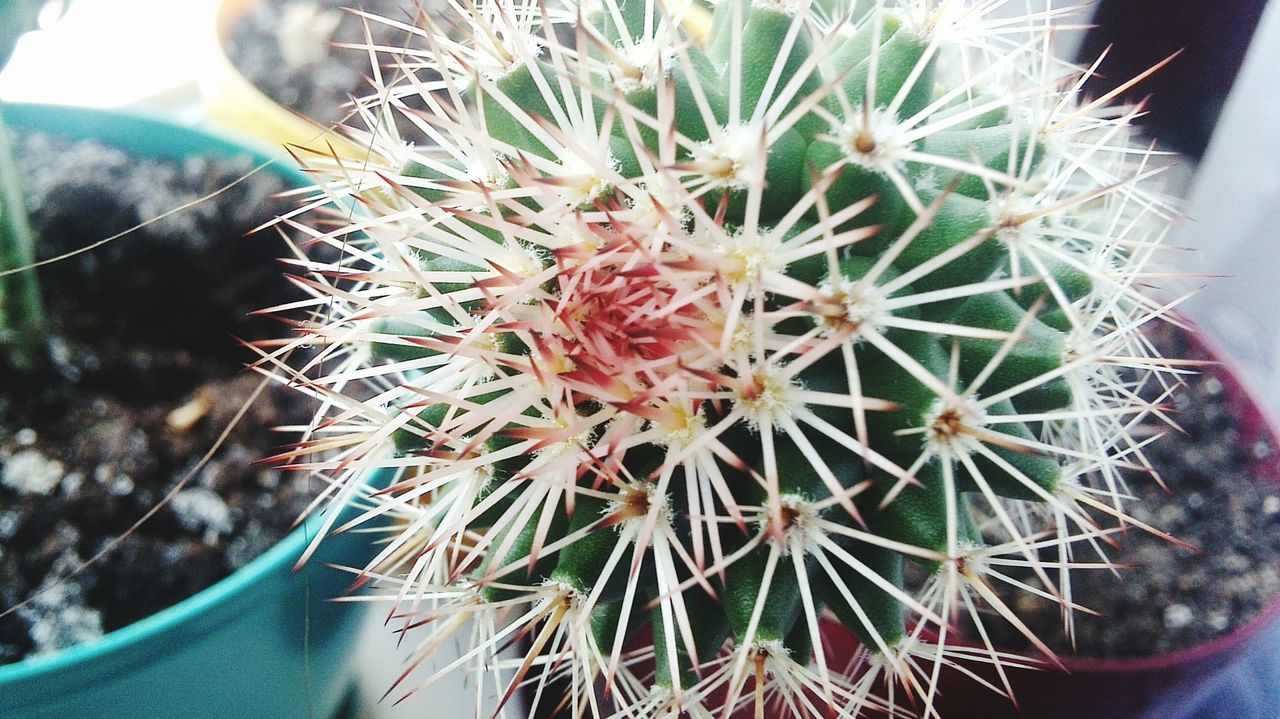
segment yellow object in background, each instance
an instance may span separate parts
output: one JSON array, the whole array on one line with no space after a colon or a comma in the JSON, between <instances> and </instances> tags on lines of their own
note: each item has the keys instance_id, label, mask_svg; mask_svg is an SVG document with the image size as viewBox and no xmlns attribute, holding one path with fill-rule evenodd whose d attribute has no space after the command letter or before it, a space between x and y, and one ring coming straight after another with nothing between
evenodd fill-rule
<instances>
[{"instance_id":1,"label":"yellow object in background","mask_svg":"<svg viewBox=\"0 0 1280 719\"><path fill-rule=\"evenodd\" d=\"M225 51L227 41L236 22L262 0L221 0L216 9L212 27L215 56L200 83L207 110L207 121L212 125L226 128L258 138L273 147L280 148L291 145L309 148L321 154L332 152L344 160L364 160L368 151L344 136L277 103L252 85L235 67Z\"/></svg>"}]
</instances>

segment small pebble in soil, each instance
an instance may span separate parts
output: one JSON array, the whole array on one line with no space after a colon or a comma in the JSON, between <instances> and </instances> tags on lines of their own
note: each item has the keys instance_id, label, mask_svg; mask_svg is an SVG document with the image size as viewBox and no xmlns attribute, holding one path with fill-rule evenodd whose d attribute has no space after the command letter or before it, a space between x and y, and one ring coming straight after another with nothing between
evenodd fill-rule
<instances>
[{"instance_id":1,"label":"small pebble in soil","mask_svg":"<svg viewBox=\"0 0 1280 719\"><path fill-rule=\"evenodd\" d=\"M65 496L70 496L79 491L83 483L84 477L82 473L78 472L68 472L63 478L60 488L61 493Z\"/></svg>"},{"instance_id":2,"label":"small pebble in soil","mask_svg":"<svg viewBox=\"0 0 1280 719\"><path fill-rule=\"evenodd\" d=\"M1213 398L1219 397L1223 394L1224 386L1220 379L1214 376L1210 375L1203 378L1201 385L1201 389L1208 397Z\"/></svg>"},{"instance_id":3,"label":"small pebble in soil","mask_svg":"<svg viewBox=\"0 0 1280 719\"><path fill-rule=\"evenodd\" d=\"M1168 629L1180 629L1190 624L1194 618L1194 614L1191 608L1185 605L1175 603L1164 608L1163 615L1163 620L1164 626Z\"/></svg>"},{"instance_id":4,"label":"small pebble in soil","mask_svg":"<svg viewBox=\"0 0 1280 719\"><path fill-rule=\"evenodd\" d=\"M323 62L328 55L328 45L344 16L339 8L325 8L306 0L291 0L284 7L280 23L274 35L287 68L293 68Z\"/></svg>"},{"instance_id":5,"label":"small pebble in soil","mask_svg":"<svg viewBox=\"0 0 1280 719\"><path fill-rule=\"evenodd\" d=\"M59 461L46 456L36 449L25 449L15 453L0 455L3 465L0 482L22 495L48 495L59 485L63 478L65 471L64 465Z\"/></svg>"},{"instance_id":6,"label":"small pebble in soil","mask_svg":"<svg viewBox=\"0 0 1280 719\"><path fill-rule=\"evenodd\" d=\"M45 654L96 638L103 633L101 613L86 606L84 584L81 578L68 576L83 560L73 552L66 552L60 556L51 568L48 575L31 596L29 601L14 613L29 624L33 655Z\"/></svg>"},{"instance_id":7,"label":"small pebble in soil","mask_svg":"<svg viewBox=\"0 0 1280 719\"><path fill-rule=\"evenodd\" d=\"M108 491L115 496L125 496L129 495L134 491L135 485L131 476L127 474L115 474L108 486Z\"/></svg>"},{"instance_id":8,"label":"small pebble in soil","mask_svg":"<svg viewBox=\"0 0 1280 719\"><path fill-rule=\"evenodd\" d=\"M231 511L225 502L215 493L202 487L195 487L182 490L175 495L170 503L169 508L177 518L178 523L189 532L200 534L206 544L215 544L220 535L229 534L233 529Z\"/></svg>"},{"instance_id":9,"label":"small pebble in soil","mask_svg":"<svg viewBox=\"0 0 1280 719\"><path fill-rule=\"evenodd\" d=\"M0 511L0 541L8 541L13 537L20 523L20 519L19 514L15 511L7 510L5 511Z\"/></svg>"}]
</instances>

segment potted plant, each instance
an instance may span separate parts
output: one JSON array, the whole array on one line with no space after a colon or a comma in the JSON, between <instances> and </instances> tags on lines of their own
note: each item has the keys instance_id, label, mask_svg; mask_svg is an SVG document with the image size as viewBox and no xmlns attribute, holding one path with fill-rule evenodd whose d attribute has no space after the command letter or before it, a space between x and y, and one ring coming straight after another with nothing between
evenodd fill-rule
<instances>
[{"instance_id":1,"label":"potted plant","mask_svg":"<svg viewBox=\"0 0 1280 719\"><path fill-rule=\"evenodd\" d=\"M1143 615L1128 635L1133 644L1123 652L1102 644L1080 645L1080 658L1067 657L1070 677L1025 678L1022 705L1025 715L1054 717L1067 709L1090 716L1197 717L1270 716L1279 710L1274 690L1277 602L1273 572L1275 487L1274 461L1276 385L1273 365L1274 323L1266 311L1272 260L1257 238L1266 236L1269 197L1258 180L1275 171L1268 117L1275 117L1275 104L1265 92L1280 37L1280 13L1270 12L1263 19L1204 160L1194 175L1186 222L1173 237L1173 245L1194 249L1198 270L1232 279L1215 284L1178 307L1197 326L1187 355L1211 360L1176 403L1173 416L1179 425L1200 425L1154 445L1172 497L1155 497L1153 517L1165 513L1164 528L1199 548L1199 553L1129 541L1111 555L1118 563L1136 565L1122 574L1123 597L1085 604L1105 611L1103 618L1081 617L1098 637L1135 615ZM1123 12L1113 3L1099 11L1099 34L1118 32L1111 22ZM1153 128L1182 125L1203 117L1160 117L1159 107L1149 118ZM1238 5L1235 14L1253 14L1248 23L1224 24L1217 32L1252 33L1257 16ZM1226 63L1239 63L1244 47L1226 47ZM1181 528L1183 514L1195 518L1191 531ZM1152 88L1165 101L1167 79ZM1235 80L1234 67L1215 82ZM1143 582L1155 586L1154 592L1138 592ZM951 692L948 698L963 702L963 693ZM1138 626L1148 627L1143 638L1135 635ZM1133 47L1121 55L1132 60Z\"/></svg>"},{"instance_id":2,"label":"potted plant","mask_svg":"<svg viewBox=\"0 0 1280 719\"><path fill-rule=\"evenodd\" d=\"M939 706L945 717L981 716L985 719L1026 716L1048 719L1071 716L1186 719L1272 715L1279 706L1272 679L1280 633L1280 581L1275 568L1280 539L1275 532L1280 502L1272 448L1278 445L1275 427L1253 390L1211 338L1198 328L1192 333L1169 326L1151 334L1158 346L1201 364L1167 409L1178 421L1179 433L1150 442L1148 456L1163 486L1133 486L1136 520L1159 525L1190 548L1134 531L1118 534L1107 555L1121 570L1118 584L1105 572L1079 573L1071 591L1091 612L1075 614L1070 637L1061 632L1061 613L1048 602L1023 601L1020 618L1043 637L1062 660L1066 672L1033 672L1010 676L1018 705L990 706L963 677L946 676ZM1027 641L1007 632L993 632L993 638L1004 650L1027 652ZM1022 582L1036 583L1025 570L1013 566L1005 570Z\"/></svg>"},{"instance_id":3,"label":"potted plant","mask_svg":"<svg viewBox=\"0 0 1280 719\"><path fill-rule=\"evenodd\" d=\"M42 198L36 212L39 238L24 259L6 242L6 328L31 328L31 333L7 332L0 434L3 600L0 639L0 715L26 718L119 715L138 717L205 716L333 716L355 684L345 656L361 615L355 605L333 603L350 579L323 563L361 564L370 551L366 539L344 538L320 550L312 564L295 571L302 552L336 520L331 514L316 515L287 531L308 500L295 481L268 485L280 472L254 468L255 453L271 448L270 429L298 407L243 375L231 333L250 331L238 302L259 303L281 288L273 251L238 237L264 199L256 191L306 186L307 178L236 142L156 119L82 109L7 104L3 115L41 171L25 194ZM190 199L261 164L263 171L183 214L170 214L90 254L77 245L135 221L113 198L114 190L138 190L159 205L139 212L161 214L174 194ZM193 591L214 562L237 551L245 557L242 569L184 600L169 591ZM231 527L233 521L267 532L266 513L285 536L273 545ZM49 554L56 567L42 582L24 574L38 554ZM216 498L227 489L277 506L272 510ZM54 184L50 177L87 158L78 178ZM33 270L32 263L68 248L69 257ZM3 198L5 219L16 215L12 192ZM240 402L261 392L262 401L244 409ZM169 607L131 622L157 604ZM225 427L217 455L209 448ZM200 285L199 276L218 276L218 281ZM209 235L236 244L212 245ZM107 516L117 506L133 513Z\"/></svg>"},{"instance_id":4,"label":"potted plant","mask_svg":"<svg viewBox=\"0 0 1280 719\"><path fill-rule=\"evenodd\" d=\"M330 311L293 342L320 344L335 363L298 369L298 382L335 399L316 421L333 431L297 449L339 448L323 466L356 485L377 467L404 471L365 516L395 516L404 530L381 551L377 576L403 629L422 626L423 659L466 626L475 626L466 651L435 673L408 668L392 692L410 692L463 665L510 670L506 695L526 686L533 706L581 716L657 716L937 714L940 682L960 672L1000 701L1030 664L1058 660L1004 592L1048 598L1068 617L1089 601L1070 592L1072 575L1108 561L1102 548L1120 529L1161 533L1131 516L1130 471L1150 467L1135 428L1160 412L1184 365L1160 358L1145 332L1169 317L1169 307L1144 292L1175 209L1149 186L1156 155L1130 137L1137 110L1079 96L1081 72L1047 51L1058 9L1000 19L985 2L718 2L703 45L683 30L688 3L606 0L599 8L559 11L538 5L479 4L455 39L423 26L427 49L397 63L409 79L377 90L368 117L399 111L415 134L386 122L370 148L383 165L307 162L335 198L357 197L370 214L352 225L317 224L307 235L351 250L343 259L317 268L307 286ZM1038 660L1003 650L992 636L1002 622L1041 652ZM496 650L518 640L529 648L522 661L495 661ZM1013 579L1007 566L1025 566L1040 586ZM960 637L961 615L975 630Z\"/></svg>"}]
</instances>

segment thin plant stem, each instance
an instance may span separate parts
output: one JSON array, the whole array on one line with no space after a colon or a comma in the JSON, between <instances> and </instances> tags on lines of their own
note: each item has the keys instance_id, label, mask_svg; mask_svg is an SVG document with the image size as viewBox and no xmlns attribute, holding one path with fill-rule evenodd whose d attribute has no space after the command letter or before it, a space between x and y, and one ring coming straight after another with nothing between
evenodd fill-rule
<instances>
[{"instance_id":1,"label":"thin plant stem","mask_svg":"<svg viewBox=\"0 0 1280 719\"><path fill-rule=\"evenodd\" d=\"M10 365L18 370L31 371L40 361L44 339L44 314L38 278L35 268L0 277L0 337ZM21 181L9 130L0 104L0 270L30 267L35 261L35 238L26 210Z\"/></svg>"}]
</instances>

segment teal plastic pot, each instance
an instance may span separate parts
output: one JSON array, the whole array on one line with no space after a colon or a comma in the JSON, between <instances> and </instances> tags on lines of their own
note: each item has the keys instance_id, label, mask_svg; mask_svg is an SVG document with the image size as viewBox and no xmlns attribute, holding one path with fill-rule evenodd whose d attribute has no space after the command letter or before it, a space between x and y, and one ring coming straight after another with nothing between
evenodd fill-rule
<instances>
[{"instance_id":1,"label":"teal plastic pot","mask_svg":"<svg viewBox=\"0 0 1280 719\"><path fill-rule=\"evenodd\" d=\"M295 574L293 566L322 523L313 517L269 551L219 583L160 612L92 642L0 667L0 717L7 719L114 719L210 719L259 717L275 719L331 719L356 685L349 654L363 614L358 604L330 601L343 594L352 577L325 564L361 566L373 555L367 533L328 538L305 568ZM44 130L79 138L95 138L140 155L178 158L196 155L250 155L264 163L269 156L231 140L159 120L120 113L62 107L6 105L5 118L13 127ZM299 188L311 183L294 168L279 163L268 169Z\"/></svg>"}]
</instances>

